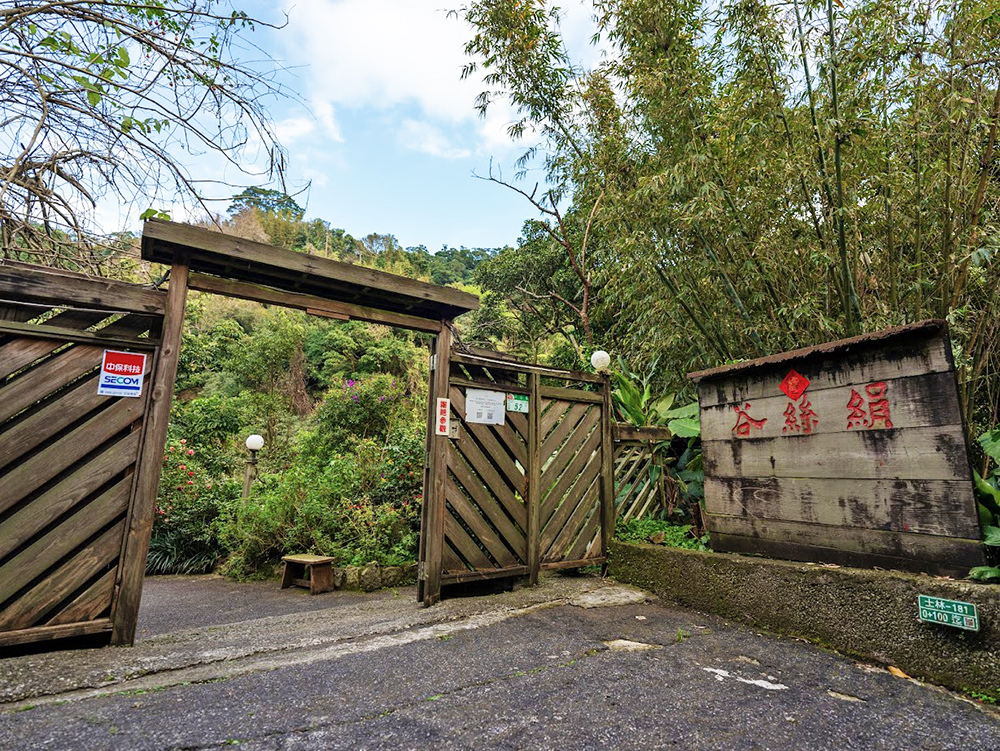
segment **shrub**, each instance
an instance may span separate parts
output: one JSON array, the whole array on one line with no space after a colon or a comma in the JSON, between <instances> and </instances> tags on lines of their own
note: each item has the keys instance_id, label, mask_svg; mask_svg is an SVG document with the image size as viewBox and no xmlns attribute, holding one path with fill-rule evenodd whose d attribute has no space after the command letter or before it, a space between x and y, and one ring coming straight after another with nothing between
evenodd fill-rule
<instances>
[{"instance_id":1,"label":"shrub","mask_svg":"<svg viewBox=\"0 0 1000 751\"><path fill-rule=\"evenodd\" d=\"M220 482L209 475L199 461L198 452L185 438L169 443L165 450L149 553L146 570L148 574L190 573L204 573L211 570L225 551L218 538L217 520L223 507L239 496L240 488L238 483L231 481Z\"/></svg>"}]
</instances>

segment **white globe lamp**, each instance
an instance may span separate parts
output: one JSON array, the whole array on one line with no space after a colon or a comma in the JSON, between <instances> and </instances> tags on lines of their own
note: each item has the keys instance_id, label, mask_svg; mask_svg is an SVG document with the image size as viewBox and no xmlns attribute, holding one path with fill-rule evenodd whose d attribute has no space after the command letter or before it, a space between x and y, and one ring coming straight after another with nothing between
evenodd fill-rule
<instances>
[{"instance_id":1,"label":"white globe lamp","mask_svg":"<svg viewBox=\"0 0 1000 751\"><path fill-rule=\"evenodd\" d=\"M604 372L609 368L611 361L610 355L606 351L598 350L591 355L591 364L594 369L599 372Z\"/></svg>"},{"instance_id":2,"label":"white globe lamp","mask_svg":"<svg viewBox=\"0 0 1000 751\"><path fill-rule=\"evenodd\" d=\"M253 434L248 436L245 443L248 450L255 452L261 450L264 444L264 440L262 436L258 434Z\"/></svg>"}]
</instances>

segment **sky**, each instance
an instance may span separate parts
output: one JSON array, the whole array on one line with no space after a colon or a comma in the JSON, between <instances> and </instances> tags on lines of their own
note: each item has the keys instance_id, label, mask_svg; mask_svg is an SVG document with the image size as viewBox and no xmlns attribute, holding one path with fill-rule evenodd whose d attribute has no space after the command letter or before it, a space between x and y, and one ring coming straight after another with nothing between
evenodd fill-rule
<instances>
[{"instance_id":1,"label":"sky","mask_svg":"<svg viewBox=\"0 0 1000 751\"><path fill-rule=\"evenodd\" d=\"M247 12L265 20L281 22L283 12L288 18L286 28L276 31L258 28L252 41L283 66L282 81L298 98L277 101L270 110L275 129L289 156L287 175L289 188L310 186L295 198L306 210L306 219L321 218L359 238L373 232L394 235L404 247L424 245L433 253L444 247L499 247L516 244L523 221L537 215L534 208L513 191L473 176L489 174L491 163L507 177L514 176L514 162L532 141L511 142L505 130L514 117L511 108L500 102L482 119L473 105L483 86L480 78L461 81L461 69L468 59L462 49L473 33L463 20L448 16L447 8L459 6L459 0L275 0L241 4ZM586 43L592 33L590 3L565 0L563 28L574 53L586 59L598 54ZM528 189L544 176L538 171L524 182Z\"/></svg>"}]
</instances>

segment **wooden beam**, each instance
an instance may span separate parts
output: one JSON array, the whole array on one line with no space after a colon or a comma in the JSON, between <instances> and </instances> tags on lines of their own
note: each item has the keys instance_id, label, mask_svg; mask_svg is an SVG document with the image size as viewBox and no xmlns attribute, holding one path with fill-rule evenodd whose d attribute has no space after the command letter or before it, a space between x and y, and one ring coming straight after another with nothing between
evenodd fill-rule
<instances>
[{"instance_id":1,"label":"wooden beam","mask_svg":"<svg viewBox=\"0 0 1000 751\"><path fill-rule=\"evenodd\" d=\"M536 372L528 375L529 395L528 430L527 444L528 456L526 483L527 523L527 561L531 586L537 585L540 568L540 516L541 494L541 441L540 420L541 412L540 377Z\"/></svg>"},{"instance_id":2,"label":"wooden beam","mask_svg":"<svg viewBox=\"0 0 1000 751\"><path fill-rule=\"evenodd\" d=\"M461 309L452 311L453 315L480 307L478 297L452 288L443 287L357 265L284 249L181 223L152 220L144 222L142 258L170 264L177 253L187 251L192 257L194 268L198 268L197 260L202 251L222 257L244 268L257 267L270 267L284 273L304 274L315 277L321 282L325 280L366 289L377 298L379 291Z\"/></svg>"},{"instance_id":3,"label":"wooden beam","mask_svg":"<svg viewBox=\"0 0 1000 751\"><path fill-rule=\"evenodd\" d=\"M188 266L178 262L171 269L161 346L158 354L148 399L142 439L133 489L124 548L118 577L116 601L112 605L113 632L111 641L115 645L131 645L134 640L158 486L177 369L188 289Z\"/></svg>"},{"instance_id":4,"label":"wooden beam","mask_svg":"<svg viewBox=\"0 0 1000 751\"><path fill-rule=\"evenodd\" d=\"M315 315L346 320L351 318L364 321L431 333L440 332L441 322L407 314L391 312L354 304L335 301L312 295L284 291L252 283L220 278L192 272L189 279L189 289L299 309Z\"/></svg>"},{"instance_id":5,"label":"wooden beam","mask_svg":"<svg viewBox=\"0 0 1000 751\"><path fill-rule=\"evenodd\" d=\"M596 384L600 384L604 381L601 376L579 371L557 369L526 363L521 363L500 357L487 357L456 352L452 356L452 361L467 364L511 370L527 373L537 373L542 376L565 380L570 380Z\"/></svg>"},{"instance_id":6,"label":"wooden beam","mask_svg":"<svg viewBox=\"0 0 1000 751\"><path fill-rule=\"evenodd\" d=\"M660 441L669 440L674 436L668 427L662 426L657 426L637 427L620 423L614 423L613 428L613 436L615 441Z\"/></svg>"},{"instance_id":7,"label":"wooden beam","mask_svg":"<svg viewBox=\"0 0 1000 751\"><path fill-rule=\"evenodd\" d=\"M52 626L44 626L0 633L0 647L4 647L41 641L72 637L76 637L100 633L110 633L112 627L109 619L101 619L87 622Z\"/></svg>"},{"instance_id":8,"label":"wooden beam","mask_svg":"<svg viewBox=\"0 0 1000 751\"><path fill-rule=\"evenodd\" d=\"M81 306L113 311L135 312L162 315L166 305L166 293L119 281L63 274L39 267L0 263L0 297L11 297L17 300L64 306Z\"/></svg>"},{"instance_id":9,"label":"wooden beam","mask_svg":"<svg viewBox=\"0 0 1000 751\"><path fill-rule=\"evenodd\" d=\"M0 323L0 333L8 333L20 337L54 340L71 341L84 344L116 346L143 349L154 349L157 343L156 339L132 337L110 334L104 334L100 331L92 332L84 330L77 330L41 324L31 324L6 321Z\"/></svg>"},{"instance_id":10,"label":"wooden beam","mask_svg":"<svg viewBox=\"0 0 1000 751\"><path fill-rule=\"evenodd\" d=\"M427 510L425 517L427 524L420 534L426 535L424 575L422 591L424 606L431 606L440 600L446 509L447 451L450 438L431 431L428 435L428 455L429 460L428 481L424 499ZM435 367L431 374L431 394L433 399L442 398L449 396L449 382L452 335L450 327L446 323L440 327L435 349Z\"/></svg>"},{"instance_id":11,"label":"wooden beam","mask_svg":"<svg viewBox=\"0 0 1000 751\"><path fill-rule=\"evenodd\" d=\"M615 533L616 513L614 493L614 448L612 430L613 418L610 380L609 376L604 376L602 419L602 443L601 447L602 461L600 485L601 519L601 555L606 558Z\"/></svg>"}]
</instances>

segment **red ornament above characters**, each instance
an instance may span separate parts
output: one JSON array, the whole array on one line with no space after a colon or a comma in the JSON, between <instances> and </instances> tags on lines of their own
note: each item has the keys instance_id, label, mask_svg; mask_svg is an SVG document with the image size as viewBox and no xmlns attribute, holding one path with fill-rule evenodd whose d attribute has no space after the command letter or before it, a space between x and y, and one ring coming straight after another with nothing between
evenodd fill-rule
<instances>
[{"instance_id":1,"label":"red ornament above characters","mask_svg":"<svg viewBox=\"0 0 1000 751\"><path fill-rule=\"evenodd\" d=\"M781 391L794 401L798 400L806 390L810 383L809 379L799 373L795 369L791 369L781 382L780 387Z\"/></svg>"}]
</instances>

